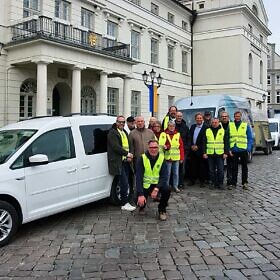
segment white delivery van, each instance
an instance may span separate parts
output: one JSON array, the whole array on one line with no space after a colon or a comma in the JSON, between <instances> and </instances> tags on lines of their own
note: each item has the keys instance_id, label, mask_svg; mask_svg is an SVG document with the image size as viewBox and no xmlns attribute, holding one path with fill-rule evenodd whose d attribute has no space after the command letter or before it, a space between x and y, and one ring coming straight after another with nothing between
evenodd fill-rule
<instances>
[{"instance_id":1,"label":"white delivery van","mask_svg":"<svg viewBox=\"0 0 280 280\"><path fill-rule=\"evenodd\" d=\"M46 117L30 119L0 128L0 246L6 244L15 233L20 224L25 223L81 205L108 197L116 204L119 204L119 187L116 179L109 175L107 161L107 133L115 121L115 117L105 116L73 116L69 117Z\"/></svg>"},{"instance_id":2,"label":"white delivery van","mask_svg":"<svg viewBox=\"0 0 280 280\"><path fill-rule=\"evenodd\" d=\"M182 112L184 119L189 127L195 122L195 114L199 112L203 113L210 110L212 117L220 117L221 111L226 111L229 115L230 119L233 120L235 111L240 111L242 114L242 120L247 122L252 128L254 127L252 114L251 111L251 106L249 102L246 98L241 97L232 95L220 94L215 95L199 96L188 97L177 100L174 105L176 106L178 110ZM254 148L254 146L252 150L248 155L248 160L251 161ZM252 134L254 138L254 132L252 129Z\"/></svg>"},{"instance_id":3,"label":"white delivery van","mask_svg":"<svg viewBox=\"0 0 280 280\"><path fill-rule=\"evenodd\" d=\"M276 118L269 118L268 120L269 124L269 128L271 133L272 139L275 141L274 146L275 148L280 149L280 119Z\"/></svg>"}]
</instances>

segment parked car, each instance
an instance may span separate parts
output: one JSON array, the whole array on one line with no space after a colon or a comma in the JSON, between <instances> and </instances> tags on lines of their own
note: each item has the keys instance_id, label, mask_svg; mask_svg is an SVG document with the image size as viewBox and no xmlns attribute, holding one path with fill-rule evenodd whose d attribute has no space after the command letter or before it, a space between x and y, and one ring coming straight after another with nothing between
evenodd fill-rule
<instances>
[{"instance_id":1,"label":"parked car","mask_svg":"<svg viewBox=\"0 0 280 280\"><path fill-rule=\"evenodd\" d=\"M274 144L274 148L280 149L280 119L274 118L268 118L269 126L272 138L275 142Z\"/></svg>"},{"instance_id":2,"label":"parked car","mask_svg":"<svg viewBox=\"0 0 280 280\"><path fill-rule=\"evenodd\" d=\"M0 246L6 244L13 236L21 224L25 223L88 203L108 197L116 204L120 204L118 181L108 174L107 155L107 132L115 121L115 117L105 116L72 116L70 117L52 117L36 118L9 125L0 129Z\"/></svg>"}]
</instances>

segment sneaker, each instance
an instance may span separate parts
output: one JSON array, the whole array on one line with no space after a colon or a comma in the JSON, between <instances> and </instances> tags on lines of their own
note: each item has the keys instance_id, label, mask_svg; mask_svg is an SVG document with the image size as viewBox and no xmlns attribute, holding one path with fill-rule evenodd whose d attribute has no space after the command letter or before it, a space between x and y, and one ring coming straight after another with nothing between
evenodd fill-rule
<instances>
[{"instance_id":1,"label":"sneaker","mask_svg":"<svg viewBox=\"0 0 280 280\"><path fill-rule=\"evenodd\" d=\"M248 183L244 183L242 186L243 189L246 190L248 189Z\"/></svg>"},{"instance_id":2,"label":"sneaker","mask_svg":"<svg viewBox=\"0 0 280 280\"><path fill-rule=\"evenodd\" d=\"M121 210L129 211L133 211L137 208L136 207L131 205L128 203L127 203L121 207Z\"/></svg>"},{"instance_id":3,"label":"sneaker","mask_svg":"<svg viewBox=\"0 0 280 280\"><path fill-rule=\"evenodd\" d=\"M165 212L160 212L159 215L159 219L162 221L166 221L167 220L167 216Z\"/></svg>"},{"instance_id":4,"label":"sneaker","mask_svg":"<svg viewBox=\"0 0 280 280\"><path fill-rule=\"evenodd\" d=\"M235 188L237 186L233 185L229 185L228 188L228 190L231 190Z\"/></svg>"},{"instance_id":5,"label":"sneaker","mask_svg":"<svg viewBox=\"0 0 280 280\"><path fill-rule=\"evenodd\" d=\"M178 187L174 187L175 192L178 193L180 192L180 189Z\"/></svg>"}]
</instances>

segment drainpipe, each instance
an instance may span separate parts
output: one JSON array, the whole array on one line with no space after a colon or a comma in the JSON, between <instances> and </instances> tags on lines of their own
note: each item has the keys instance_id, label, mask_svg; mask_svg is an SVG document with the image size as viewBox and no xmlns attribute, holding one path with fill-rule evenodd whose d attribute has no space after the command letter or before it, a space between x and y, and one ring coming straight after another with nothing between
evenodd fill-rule
<instances>
[{"instance_id":1,"label":"drainpipe","mask_svg":"<svg viewBox=\"0 0 280 280\"><path fill-rule=\"evenodd\" d=\"M4 125L7 125L8 123L8 97L9 93L8 95L9 85L9 70L13 69L14 68L16 67L14 66L10 66L6 67L6 82L5 80L6 85L4 104Z\"/></svg>"},{"instance_id":2,"label":"drainpipe","mask_svg":"<svg viewBox=\"0 0 280 280\"><path fill-rule=\"evenodd\" d=\"M194 87L193 82L194 78L193 80L193 72L194 74L193 65L193 27L196 20L197 14L196 10L194 10L194 1L192 0L192 6L191 11L192 9L191 27L191 97L193 97L193 87Z\"/></svg>"}]
</instances>

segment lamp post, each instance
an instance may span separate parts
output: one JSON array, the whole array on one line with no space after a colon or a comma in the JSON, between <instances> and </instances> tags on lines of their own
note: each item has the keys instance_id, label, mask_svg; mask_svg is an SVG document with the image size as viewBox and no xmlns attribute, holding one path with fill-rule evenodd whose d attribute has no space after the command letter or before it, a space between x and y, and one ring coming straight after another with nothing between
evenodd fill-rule
<instances>
[{"instance_id":1,"label":"lamp post","mask_svg":"<svg viewBox=\"0 0 280 280\"><path fill-rule=\"evenodd\" d=\"M148 75L145 69L144 73L143 71L142 78L143 80L145 85L147 86L149 90L150 104L150 110L152 117L154 116L154 112L155 92L155 88L156 86L156 91L161 85L163 80L160 74L156 77L156 73L153 68ZM155 80L156 78L156 82Z\"/></svg>"},{"instance_id":2,"label":"lamp post","mask_svg":"<svg viewBox=\"0 0 280 280\"><path fill-rule=\"evenodd\" d=\"M258 100L256 103L256 105L260 106L260 105L266 101L267 95L265 94L262 95L262 100Z\"/></svg>"}]
</instances>

